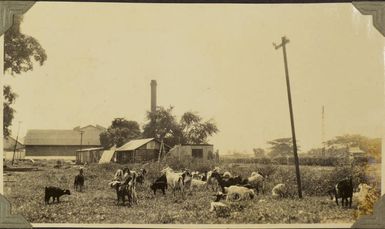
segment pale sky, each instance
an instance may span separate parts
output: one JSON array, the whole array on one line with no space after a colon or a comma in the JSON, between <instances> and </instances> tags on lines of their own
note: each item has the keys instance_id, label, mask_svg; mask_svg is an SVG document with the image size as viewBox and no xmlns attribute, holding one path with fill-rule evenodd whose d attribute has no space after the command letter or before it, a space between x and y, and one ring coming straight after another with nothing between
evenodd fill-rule
<instances>
[{"instance_id":1,"label":"pale sky","mask_svg":"<svg viewBox=\"0 0 385 229\"><path fill-rule=\"evenodd\" d=\"M17 135L17 122L22 120L20 134L22 138L28 129L70 129L78 125L98 124L108 128L113 118L120 117L137 121L142 125L145 121L145 112L150 109L150 80L155 79L158 83L158 106L175 106L175 114L179 117L184 111L196 111L207 119L214 119L221 131L209 140L222 154L233 150L252 152L252 148L260 147L265 148L268 140L291 136L289 114L282 51L273 49L272 42L279 43L284 34L291 40L287 47L297 138L304 151L321 145L321 108L325 106L325 132L326 140L337 135L356 133L372 137L381 137L384 112L384 38L372 25L371 17L362 15L350 4L313 4L301 5L205 4L69 3L37 2L25 15L21 31L36 38L45 49L49 58L43 66L35 65L34 71L13 77L7 74L5 80L19 96L14 107L17 111L14 121L13 135Z\"/></svg>"}]
</instances>

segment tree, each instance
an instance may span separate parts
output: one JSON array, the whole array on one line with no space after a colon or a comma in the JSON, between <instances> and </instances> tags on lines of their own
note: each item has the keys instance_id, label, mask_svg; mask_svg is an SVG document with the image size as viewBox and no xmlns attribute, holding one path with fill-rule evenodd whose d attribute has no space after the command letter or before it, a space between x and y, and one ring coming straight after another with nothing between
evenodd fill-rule
<instances>
[{"instance_id":1,"label":"tree","mask_svg":"<svg viewBox=\"0 0 385 229\"><path fill-rule=\"evenodd\" d=\"M11 106L14 102L17 96L15 93L13 93L10 86L6 85L7 86L4 86L3 94L4 98L3 107L3 116L4 114L3 121L3 131L4 137L6 137L10 136L11 132L9 128L11 126L15 111Z\"/></svg>"},{"instance_id":2,"label":"tree","mask_svg":"<svg viewBox=\"0 0 385 229\"><path fill-rule=\"evenodd\" d=\"M119 147L131 140L134 139L138 138L141 134L139 124L135 121L129 121L123 118L115 118L112 122L111 126L105 131L100 134L100 139L101 145L105 148L109 148L115 145Z\"/></svg>"},{"instance_id":3,"label":"tree","mask_svg":"<svg viewBox=\"0 0 385 229\"><path fill-rule=\"evenodd\" d=\"M265 150L261 148L254 148L253 150L255 158L256 157L264 157L265 155Z\"/></svg>"},{"instance_id":4,"label":"tree","mask_svg":"<svg viewBox=\"0 0 385 229\"><path fill-rule=\"evenodd\" d=\"M208 137L213 135L218 132L218 128L212 120L210 120L203 122L201 117L199 115L192 112L187 112L182 115L180 122L180 128L182 129L183 137L183 143L188 144L200 144L207 143L207 139Z\"/></svg>"},{"instance_id":5,"label":"tree","mask_svg":"<svg viewBox=\"0 0 385 229\"><path fill-rule=\"evenodd\" d=\"M179 125L176 120L175 116L172 113L174 107L170 107L166 109L162 107L157 107L156 112L147 112L146 119L149 121L143 127L143 137L152 138L156 138L164 141L168 145L172 146L180 143L183 136Z\"/></svg>"},{"instance_id":6,"label":"tree","mask_svg":"<svg viewBox=\"0 0 385 229\"><path fill-rule=\"evenodd\" d=\"M34 38L25 34L21 33L20 28L21 23L23 20L23 16L14 16L14 20L13 24L10 29L5 32L4 39L4 71L9 71L12 75L33 70L34 61L39 63L41 66L46 61L47 57L46 53L38 41Z\"/></svg>"},{"instance_id":7,"label":"tree","mask_svg":"<svg viewBox=\"0 0 385 229\"><path fill-rule=\"evenodd\" d=\"M173 146L177 144L200 144L207 143L207 139L219 131L217 127L212 120L206 121L204 122L200 116L192 112L187 112L183 114L181 118L179 124L176 120L176 117L172 113L174 107L170 107L166 109L162 107L158 107L155 112L147 112L147 118L148 122L144 125L143 130L143 137L154 137L158 139L164 140L165 143L170 146Z\"/></svg>"},{"instance_id":8,"label":"tree","mask_svg":"<svg viewBox=\"0 0 385 229\"><path fill-rule=\"evenodd\" d=\"M270 148L269 156L271 157L284 156L292 156L293 154L293 147L292 138L281 138L266 142L271 145ZM298 150L299 149L299 145L297 145Z\"/></svg>"},{"instance_id":9,"label":"tree","mask_svg":"<svg viewBox=\"0 0 385 229\"><path fill-rule=\"evenodd\" d=\"M36 39L30 36L20 33L20 25L22 21L22 16L16 16L15 14L13 24L10 29L5 32L4 37L4 73L8 71L12 75L33 70L33 60L37 62L41 65L46 61L47 57L45 51ZM15 111L11 106L14 103L17 96L12 90L10 86L6 85L3 88L4 103L3 104L3 126L4 136L9 136L11 133L10 126L11 126Z\"/></svg>"}]
</instances>

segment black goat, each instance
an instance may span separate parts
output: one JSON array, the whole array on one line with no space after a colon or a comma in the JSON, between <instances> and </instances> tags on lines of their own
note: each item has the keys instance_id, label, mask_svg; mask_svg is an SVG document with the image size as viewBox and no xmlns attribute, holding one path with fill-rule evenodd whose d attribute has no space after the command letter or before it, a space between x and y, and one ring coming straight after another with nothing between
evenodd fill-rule
<instances>
[{"instance_id":1,"label":"black goat","mask_svg":"<svg viewBox=\"0 0 385 229\"><path fill-rule=\"evenodd\" d=\"M49 186L47 187L45 187L45 195L44 200L45 198L45 204L48 204L51 197L53 198L52 204L54 201L55 203L55 198L59 204L59 198L63 195L71 195L70 191L65 189L61 189L57 187Z\"/></svg>"},{"instance_id":2,"label":"black goat","mask_svg":"<svg viewBox=\"0 0 385 229\"><path fill-rule=\"evenodd\" d=\"M244 185L244 180L241 176L231 177L227 179L223 179L223 177L217 172L213 172L212 175L212 177L216 178L221 188L223 193L225 193L225 187L229 187L233 185Z\"/></svg>"},{"instance_id":3,"label":"black goat","mask_svg":"<svg viewBox=\"0 0 385 229\"><path fill-rule=\"evenodd\" d=\"M150 187L153 191L154 193L155 196L158 189L162 190L163 195L165 195L165 191L167 188L167 180L166 175L163 175L156 180L154 182Z\"/></svg>"},{"instance_id":4,"label":"black goat","mask_svg":"<svg viewBox=\"0 0 385 229\"><path fill-rule=\"evenodd\" d=\"M333 189L329 190L328 193L331 199L332 200L334 196L337 205L339 205L338 202L338 198L341 198L342 206L348 206L348 197L349 199L349 206L351 209L352 203L353 194L353 190L352 177L345 179L338 182Z\"/></svg>"}]
</instances>

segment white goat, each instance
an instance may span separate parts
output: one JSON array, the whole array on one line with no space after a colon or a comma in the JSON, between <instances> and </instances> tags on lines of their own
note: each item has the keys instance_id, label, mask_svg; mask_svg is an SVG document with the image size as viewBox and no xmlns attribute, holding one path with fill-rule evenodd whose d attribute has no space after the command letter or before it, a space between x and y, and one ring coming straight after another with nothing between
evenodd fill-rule
<instances>
[{"instance_id":1,"label":"white goat","mask_svg":"<svg viewBox=\"0 0 385 229\"><path fill-rule=\"evenodd\" d=\"M226 171L223 175L224 178L231 178L232 176L230 172L228 171Z\"/></svg>"},{"instance_id":2,"label":"white goat","mask_svg":"<svg viewBox=\"0 0 385 229\"><path fill-rule=\"evenodd\" d=\"M207 186L207 182L195 179L192 179L191 182L191 188L194 189L199 189L206 188Z\"/></svg>"},{"instance_id":3,"label":"white goat","mask_svg":"<svg viewBox=\"0 0 385 229\"><path fill-rule=\"evenodd\" d=\"M221 202L211 202L210 207L210 212L219 211L229 211L230 209L227 205Z\"/></svg>"},{"instance_id":4,"label":"white goat","mask_svg":"<svg viewBox=\"0 0 385 229\"><path fill-rule=\"evenodd\" d=\"M175 196L175 192L176 190L180 190L183 198L184 196L184 183L182 173L177 173L172 170L169 166L161 171L161 173L166 175L166 176L168 187L172 189L173 193L174 197Z\"/></svg>"},{"instance_id":5,"label":"white goat","mask_svg":"<svg viewBox=\"0 0 385 229\"><path fill-rule=\"evenodd\" d=\"M272 190L272 196L275 198L282 197L286 197L287 193L287 188L285 184L279 183L281 184L277 184Z\"/></svg>"},{"instance_id":6,"label":"white goat","mask_svg":"<svg viewBox=\"0 0 385 229\"><path fill-rule=\"evenodd\" d=\"M260 190L260 188L263 193L264 185L264 177L258 173L256 172L252 172L251 176L247 178L247 182L249 183L252 188L256 189L257 193L258 195Z\"/></svg>"},{"instance_id":7,"label":"white goat","mask_svg":"<svg viewBox=\"0 0 385 229\"><path fill-rule=\"evenodd\" d=\"M114 177L114 179L112 180L117 181L121 181L123 178L123 174L124 176L123 171L122 169L118 169L115 174Z\"/></svg>"},{"instance_id":8,"label":"white goat","mask_svg":"<svg viewBox=\"0 0 385 229\"><path fill-rule=\"evenodd\" d=\"M224 188L227 195L226 197L226 201L233 201L248 200L253 199L255 195L254 190L245 187L239 186L229 186L231 187L226 187Z\"/></svg>"}]
</instances>

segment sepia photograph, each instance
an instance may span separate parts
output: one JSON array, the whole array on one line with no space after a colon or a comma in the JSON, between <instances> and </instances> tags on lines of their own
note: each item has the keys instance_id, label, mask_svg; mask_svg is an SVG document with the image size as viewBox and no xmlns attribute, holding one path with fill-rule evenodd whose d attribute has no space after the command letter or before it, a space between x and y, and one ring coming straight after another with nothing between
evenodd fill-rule
<instances>
[{"instance_id":1,"label":"sepia photograph","mask_svg":"<svg viewBox=\"0 0 385 229\"><path fill-rule=\"evenodd\" d=\"M205 4L102 2L52 2L34 2L26 12L12 15L12 24L0 36L3 95L3 140L1 193L11 206L10 214L19 215L34 226L57 225L147 226L164 224L175 225L279 225L283 227L292 225L325 225L329 227L350 227L356 220L373 214L374 205L382 195L382 137L384 133L384 34L373 26L373 16L364 15L351 3L299 4Z\"/></svg>"}]
</instances>

